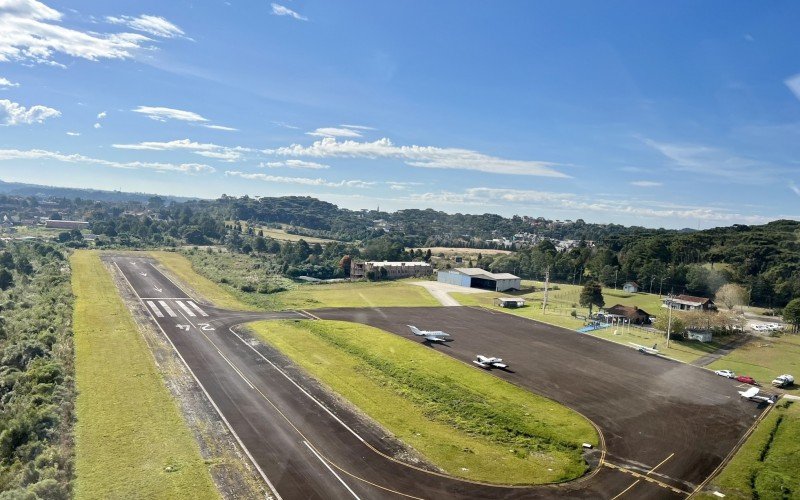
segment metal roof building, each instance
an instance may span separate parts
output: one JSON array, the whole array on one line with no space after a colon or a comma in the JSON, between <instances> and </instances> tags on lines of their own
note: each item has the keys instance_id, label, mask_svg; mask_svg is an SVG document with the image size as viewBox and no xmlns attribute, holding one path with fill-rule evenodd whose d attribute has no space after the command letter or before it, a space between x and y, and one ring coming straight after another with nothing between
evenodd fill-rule
<instances>
[{"instance_id":1,"label":"metal roof building","mask_svg":"<svg viewBox=\"0 0 800 500\"><path fill-rule=\"evenodd\" d=\"M440 282L461 286L475 288L479 288L496 291L502 291L521 288L521 278L509 273L492 273L479 268L454 268L456 269L442 270L438 271L437 280Z\"/></svg>"}]
</instances>

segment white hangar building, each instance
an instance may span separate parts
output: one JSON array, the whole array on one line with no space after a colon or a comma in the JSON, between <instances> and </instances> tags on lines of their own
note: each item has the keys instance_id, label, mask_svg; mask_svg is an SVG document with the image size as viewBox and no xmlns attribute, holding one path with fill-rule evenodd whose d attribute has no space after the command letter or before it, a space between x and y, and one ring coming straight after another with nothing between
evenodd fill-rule
<instances>
[{"instance_id":1,"label":"white hangar building","mask_svg":"<svg viewBox=\"0 0 800 500\"><path fill-rule=\"evenodd\" d=\"M512 289L521 289L521 278L509 273L492 273L479 268L457 268L446 270L438 270L437 279L440 282L459 286L485 289L495 291L504 291Z\"/></svg>"}]
</instances>

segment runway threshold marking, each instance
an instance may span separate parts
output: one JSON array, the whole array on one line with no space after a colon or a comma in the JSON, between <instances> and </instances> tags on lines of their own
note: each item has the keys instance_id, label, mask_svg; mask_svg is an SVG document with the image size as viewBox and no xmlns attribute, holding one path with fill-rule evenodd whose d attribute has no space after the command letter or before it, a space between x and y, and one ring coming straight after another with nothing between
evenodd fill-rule
<instances>
[{"instance_id":1,"label":"runway threshold marking","mask_svg":"<svg viewBox=\"0 0 800 500\"><path fill-rule=\"evenodd\" d=\"M648 482L653 483L677 493L688 495L692 492L690 492L680 489L658 480L648 476L648 475L639 473L627 468L616 465L606 461L603 465L612 469L615 469L627 474L631 475L637 478L642 479Z\"/></svg>"},{"instance_id":2,"label":"runway threshold marking","mask_svg":"<svg viewBox=\"0 0 800 500\"><path fill-rule=\"evenodd\" d=\"M163 319L164 315L163 314L153 301L147 301L147 304L156 316Z\"/></svg>"},{"instance_id":3,"label":"runway threshold marking","mask_svg":"<svg viewBox=\"0 0 800 500\"><path fill-rule=\"evenodd\" d=\"M283 500L281 496L262 468L258 463L225 416L180 352L164 330L160 323L151 315L156 324L179 358L183 363L210 403L257 471L269 488L271 494L275 496L277 500ZM128 285L142 304L143 300L125 275L118 263L114 260L114 264Z\"/></svg>"},{"instance_id":4,"label":"runway threshold marking","mask_svg":"<svg viewBox=\"0 0 800 500\"><path fill-rule=\"evenodd\" d=\"M159 303L162 307L167 312L169 316L174 318L178 316L177 315L172 309L165 301L161 300L160 299Z\"/></svg>"},{"instance_id":5,"label":"runway threshold marking","mask_svg":"<svg viewBox=\"0 0 800 500\"><path fill-rule=\"evenodd\" d=\"M612 498L612 500L615 500L619 498L639 483L641 481L638 479L635 481L624 490Z\"/></svg>"},{"instance_id":6,"label":"runway threshold marking","mask_svg":"<svg viewBox=\"0 0 800 500\"><path fill-rule=\"evenodd\" d=\"M208 314L199 307L195 302L191 301L187 301L187 304L193 308L196 311L203 317L208 317Z\"/></svg>"},{"instance_id":7,"label":"runway threshold marking","mask_svg":"<svg viewBox=\"0 0 800 500\"><path fill-rule=\"evenodd\" d=\"M195 312L190 309L187 305L180 301L176 301L176 304L182 309L184 313L191 317L196 317L196 316Z\"/></svg>"},{"instance_id":8,"label":"runway threshold marking","mask_svg":"<svg viewBox=\"0 0 800 500\"><path fill-rule=\"evenodd\" d=\"M347 484L331 467L308 442L309 441L304 440L303 442L308 449L320 460L323 464L338 480L347 490L355 499L360 500L360 498Z\"/></svg>"}]
</instances>

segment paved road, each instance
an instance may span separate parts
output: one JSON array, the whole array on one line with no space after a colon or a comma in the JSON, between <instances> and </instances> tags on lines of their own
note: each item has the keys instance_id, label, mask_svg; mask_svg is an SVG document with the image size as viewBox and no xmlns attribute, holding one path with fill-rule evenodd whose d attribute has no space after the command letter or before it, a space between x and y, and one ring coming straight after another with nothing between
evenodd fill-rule
<instances>
[{"instance_id":1,"label":"paved road","mask_svg":"<svg viewBox=\"0 0 800 500\"><path fill-rule=\"evenodd\" d=\"M756 410L742 406L735 412L736 403L719 395L718 380L703 380L689 398L673 394L671 398L683 401L679 411L659 413L666 406L652 403L661 396L646 387L632 390L629 384L618 384L613 380L628 363L637 374L651 361L623 348L613 360L620 363L606 368L597 360L592 367L611 370L608 385L599 391L577 390L569 361L554 368L565 377L545 377L537 390L549 394L562 387L569 401L583 393L586 402L572 405L600 423L611 452L608 463L589 478L564 485L517 488L474 484L409 466L390 458L399 450L396 443L337 402L297 371L284 357L232 326L257 319L309 319L309 314L300 312L254 313L225 311L192 299L158 270L151 261L143 258L115 257L109 258L140 300L140 307L149 314L179 354L266 481L283 498L553 498L613 498L621 493L631 498L682 498L687 487L683 480L687 468L710 469L733 435L743 432ZM531 335L531 328L540 324L525 321L515 326L505 322L505 314L490 320L503 330L496 341L517 338L517 344L508 347L521 357L511 362L520 366L518 378L527 373L520 358L546 352L549 333ZM431 326L422 318L436 318L431 322L454 321L448 328L458 335L458 344L468 345L466 337L488 339L484 325L461 327L458 312L473 309L447 308L453 316L439 316L445 309L403 309L417 315L419 326ZM387 330L398 331L402 312L381 310L344 310L320 313L341 319L385 321ZM689 452L684 428L711 424L704 442L718 438L722 441L707 453L696 450ZM648 428L648 434L637 434L636 418L650 419L656 429ZM648 475L647 472L674 449L681 454ZM475 318L485 318L492 313L477 310ZM694 406L683 400L699 397ZM738 413L739 422L731 422L732 413ZM677 436L675 445L663 436ZM553 361L534 362L545 368ZM653 430L664 433L653 441ZM618 429L622 435L614 435L606 429Z\"/></svg>"}]
</instances>

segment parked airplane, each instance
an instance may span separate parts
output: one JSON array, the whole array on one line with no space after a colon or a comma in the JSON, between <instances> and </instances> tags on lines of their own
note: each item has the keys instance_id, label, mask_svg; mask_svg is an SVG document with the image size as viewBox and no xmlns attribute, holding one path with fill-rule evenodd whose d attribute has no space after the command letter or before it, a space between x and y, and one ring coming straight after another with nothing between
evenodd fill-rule
<instances>
[{"instance_id":1,"label":"parked airplane","mask_svg":"<svg viewBox=\"0 0 800 500\"><path fill-rule=\"evenodd\" d=\"M423 336L427 341L434 342L445 342L450 335L442 331L429 331L421 330L416 327L411 325L406 325L410 328L414 335Z\"/></svg>"},{"instance_id":2,"label":"parked airplane","mask_svg":"<svg viewBox=\"0 0 800 500\"><path fill-rule=\"evenodd\" d=\"M751 388L744 391L738 391L742 397L752 401L761 402L769 404L774 404L773 396L763 396L759 395L760 390L756 386Z\"/></svg>"},{"instance_id":3,"label":"parked airplane","mask_svg":"<svg viewBox=\"0 0 800 500\"><path fill-rule=\"evenodd\" d=\"M508 367L508 365L503 363L501 358L493 357L488 357L480 354L476 355L477 359L472 362L485 369L494 368L504 369Z\"/></svg>"},{"instance_id":4,"label":"parked airplane","mask_svg":"<svg viewBox=\"0 0 800 500\"><path fill-rule=\"evenodd\" d=\"M628 343L635 347L638 351L642 353L655 355L659 354L659 350L657 348L657 343L653 345L653 347L652 348L641 345L634 343L630 342Z\"/></svg>"}]
</instances>

